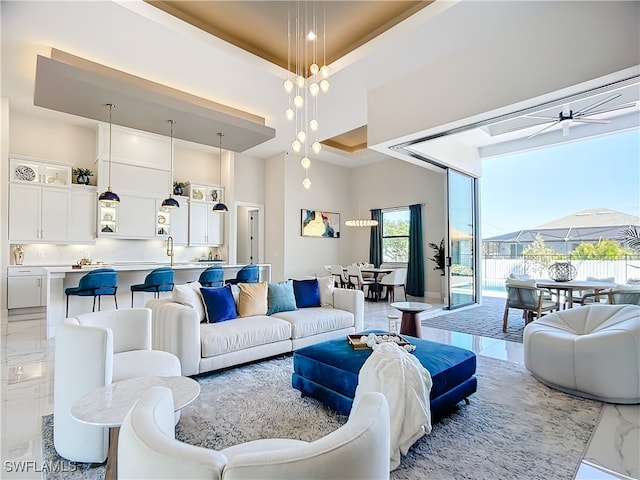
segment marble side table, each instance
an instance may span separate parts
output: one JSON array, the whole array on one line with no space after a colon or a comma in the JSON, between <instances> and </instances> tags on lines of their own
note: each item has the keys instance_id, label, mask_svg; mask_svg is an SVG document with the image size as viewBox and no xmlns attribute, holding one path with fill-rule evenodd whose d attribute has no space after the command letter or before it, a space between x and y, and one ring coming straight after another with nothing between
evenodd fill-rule
<instances>
[{"instance_id":1,"label":"marble side table","mask_svg":"<svg viewBox=\"0 0 640 480\"><path fill-rule=\"evenodd\" d=\"M390 306L402 312L402 316L400 334L403 334L419 338L421 338L421 326L419 318L420 313L428 309L433 308L431 304L419 302L393 302Z\"/></svg>"},{"instance_id":2,"label":"marble side table","mask_svg":"<svg viewBox=\"0 0 640 480\"><path fill-rule=\"evenodd\" d=\"M200 387L197 381L187 377L177 376L155 376L151 377L139 377L116 382L100 387L77 400L71 408L71 415L79 421L84 423L109 427L109 446L105 476L106 479L117 479L117 446L119 429L127 414L143 392L154 386L163 386L168 388L172 391L175 411L180 410L193 401L200 394Z\"/></svg>"}]
</instances>

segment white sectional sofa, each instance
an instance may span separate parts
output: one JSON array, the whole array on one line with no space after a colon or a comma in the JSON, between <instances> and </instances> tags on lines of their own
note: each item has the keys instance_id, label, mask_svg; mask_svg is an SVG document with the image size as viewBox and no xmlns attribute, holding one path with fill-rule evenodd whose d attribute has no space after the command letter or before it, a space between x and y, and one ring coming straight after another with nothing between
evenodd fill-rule
<instances>
[{"instance_id":1,"label":"white sectional sofa","mask_svg":"<svg viewBox=\"0 0 640 480\"><path fill-rule=\"evenodd\" d=\"M153 334L152 345L154 349L170 352L180 359L183 374L188 376L221 369L295 350L305 346L362 331L364 327L364 293L358 290L335 288L323 288L321 306L302 308L265 315L244 316L216 323L208 323L205 317L206 308L199 292L199 284L194 283L181 286L176 285L173 298L155 299L147 302L146 306L152 310ZM188 293L190 289L198 293L198 301ZM237 292L234 296L237 305Z\"/></svg>"}]
</instances>

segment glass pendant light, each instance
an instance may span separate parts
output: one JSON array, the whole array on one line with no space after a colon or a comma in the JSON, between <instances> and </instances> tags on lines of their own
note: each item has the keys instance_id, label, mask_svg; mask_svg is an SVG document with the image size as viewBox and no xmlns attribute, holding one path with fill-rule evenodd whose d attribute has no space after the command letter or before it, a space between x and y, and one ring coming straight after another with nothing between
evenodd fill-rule
<instances>
[{"instance_id":1,"label":"glass pendant light","mask_svg":"<svg viewBox=\"0 0 640 480\"><path fill-rule=\"evenodd\" d=\"M224 133L218 131L219 141L219 151L220 173L219 182L222 183L222 138ZM217 202L213 207L213 212L219 212L223 213L228 212L228 208L223 202Z\"/></svg>"},{"instance_id":2,"label":"glass pendant light","mask_svg":"<svg viewBox=\"0 0 640 480\"><path fill-rule=\"evenodd\" d=\"M111 191L111 182L112 138L112 112L114 107L115 109L115 104L106 104L109 108L109 153L108 176L108 187L106 191L100 194L99 199L100 202L113 204L120 202L120 198L116 193Z\"/></svg>"},{"instance_id":3,"label":"glass pendant light","mask_svg":"<svg viewBox=\"0 0 640 480\"><path fill-rule=\"evenodd\" d=\"M168 198L164 199L162 203L162 208L179 208L180 206L179 202L175 199L172 198L173 175L174 161L173 136L173 127L175 123L175 120L169 120L171 127L171 132L170 149L171 157L170 172L169 189L170 193Z\"/></svg>"}]
</instances>

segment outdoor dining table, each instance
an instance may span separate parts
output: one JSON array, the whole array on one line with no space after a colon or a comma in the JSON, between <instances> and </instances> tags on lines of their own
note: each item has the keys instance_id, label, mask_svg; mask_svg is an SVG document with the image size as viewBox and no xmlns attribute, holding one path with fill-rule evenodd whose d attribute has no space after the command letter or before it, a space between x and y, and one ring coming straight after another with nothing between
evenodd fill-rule
<instances>
[{"instance_id":1,"label":"outdoor dining table","mask_svg":"<svg viewBox=\"0 0 640 480\"><path fill-rule=\"evenodd\" d=\"M592 290L597 294L611 288L615 287L615 284L610 282L578 280L565 281L545 280L536 280L536 286L540 288L546 288L550 290L555 290L559 299L562 292L566 292L566 302L567 308L573 308L573 291Z\"/></svg>"}]
</instances>

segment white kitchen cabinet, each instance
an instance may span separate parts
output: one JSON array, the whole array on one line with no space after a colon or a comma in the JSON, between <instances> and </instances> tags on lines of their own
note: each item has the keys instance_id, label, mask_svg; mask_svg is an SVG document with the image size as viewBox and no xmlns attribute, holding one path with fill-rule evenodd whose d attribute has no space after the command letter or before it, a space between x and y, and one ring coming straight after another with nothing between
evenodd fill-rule
<instances>
[{"instance_id":1,"label":"white kitchen cabinet","mask_svg":"<svg viewBox=\"0 0 640 480\"><path fill-rule=\"evenodd\" d=\"M69 241L69 220L70 192L69 188L52 187L33 184L11 183L9 192L9 240L13 243L65 243Z\"/></svg>"},{"instance_id":2,"label":"white kitchen cabinet","mask_svg":"<svg viewBox=\"0 0 640 480\"><path fill-rule=\"evenodd\" d=\"M223 230L223 213L213 211L213 203L209 202L190 202L189 207L189 245L221 246L224 243L223 238L224 231Z\"/></svg>"},{"instance_id":3,"label":"white kitchen cabinet","mask_svg":"<svg viewBox=\"0 0 640 480\"><path fill-rule=\"evenodd\" d=\"M171 209L169 210L170 218L170 233L174 241L174 245L181 245L185 246L188 244L189 224L189 203L185 197L175 197L181 206L179 208Z\"/></svg>"},{"instance_id":4,"label":"white kitchen cabinet","mask_svg":"<svg viewBox=\"0 0 640 480\"><path fill-rule=\"evenodd\" d=\"M71 189L71 198L69 212L69 241L75 243L95 243L96 237L96 218L97 202L96 187L73 185Z\"/></svg>"},{"instance_id":5,"label":"white kitchen cabinet","mask_svg":"<svg viewBox=\"0 0 640 480\"><path fill-rule=\"evenodd\" d=\"M118 206L118 219L117 236L123 238L155 238L156 234L155 230L156 226L157 216L156 199L143 196L137 196L124 194L119 196L121 200Z\"/></svg>"},{"instance_id":6,"label":"white kitchen cabinet","mask_svg":"<svg viewBox=\"0 0 640 480\"><path fill-rule=\"evenodd\" d=\"M40 307L46 305L46 276L42 268L36 267L10 267L8 270L7 287L7 309L19 308Z\"/></svg>"}]
</instances>

